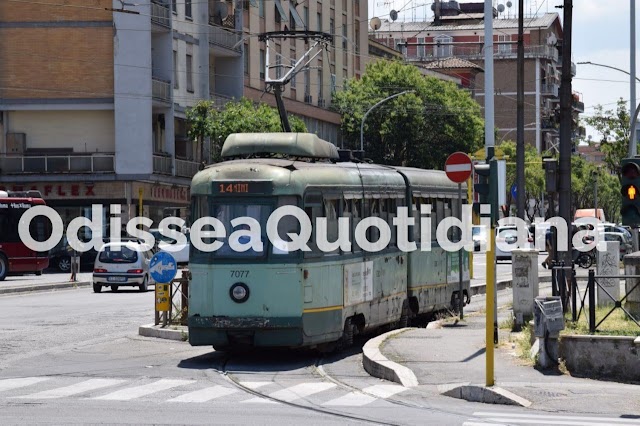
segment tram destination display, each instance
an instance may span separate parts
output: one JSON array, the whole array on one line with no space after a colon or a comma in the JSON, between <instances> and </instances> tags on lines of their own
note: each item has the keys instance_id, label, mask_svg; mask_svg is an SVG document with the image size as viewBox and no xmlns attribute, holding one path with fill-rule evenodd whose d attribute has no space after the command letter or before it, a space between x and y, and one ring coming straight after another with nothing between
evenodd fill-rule
<instances>
[{"instance_id":1,"label":"tram destination display","mask_svg":"<svg viewBox=\"0 0 640 426\"><path fill-rule=\"evenodd\" d=\"M255 194L270 194L273 189L272 181L232 181L229 180L225 181L212 181L212 195L232 195Z\"/></svg>"}]
</instances>

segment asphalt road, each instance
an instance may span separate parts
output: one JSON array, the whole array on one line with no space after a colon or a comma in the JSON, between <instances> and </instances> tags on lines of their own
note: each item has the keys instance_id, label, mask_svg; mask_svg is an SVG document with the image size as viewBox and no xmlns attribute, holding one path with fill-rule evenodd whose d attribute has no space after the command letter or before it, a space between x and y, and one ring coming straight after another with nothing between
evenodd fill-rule
<instances>
[{"instance_id":1,"label":"asphalt road","mask_svg":"<svg viewBox=\"0 0 640 426\"><path fill-rule=\"evenodd\" d=\"M90 287L13 296L0 296L0 424L269 424L288 425L310 424L471 425L486 421L508 424L513 420L518 423L539 424L550 422L527 410L466 402L372 378L363 370L360 347L366 339L361 339L355 347L326 357L310 351L266 351L244 354L228 354L214 351L208 347L191 347L188 343L141 337L137 333L137 326L153 322L153 293L133 291L93 293ZM475 297L466 312L481 310L484 303L483 296ZM510 302L509 290L499 293L498 305L506 305ZM430 347L424 350L447 350Z\"/></svg>"}]
</instances>

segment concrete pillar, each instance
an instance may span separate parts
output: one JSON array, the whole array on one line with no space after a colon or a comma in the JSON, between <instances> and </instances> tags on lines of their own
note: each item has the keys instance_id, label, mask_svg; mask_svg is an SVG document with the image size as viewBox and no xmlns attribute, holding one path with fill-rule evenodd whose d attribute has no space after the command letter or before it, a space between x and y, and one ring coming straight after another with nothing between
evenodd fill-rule
<instances>
[{"instance_id":1,"label":"concrete pillar","mask_svg":"<svg viewBox=\"0 0 640 426\"><path fill-rule=\"evenodd\" d=\"M629 312L636 318L640 318L640 285L635 290L628 295L625 301L625 308ZM624 256L625 275L640 275L640 251ZM625 282L625 293L629 293L633 287L637 284L640 279L636 278L627 278Z\"/></svg>"},{"instance_id":2,"label":"concrete pillar","mask_svg":"<svg viewBox=\"0 0 640 426\"><path fill-rule=\"evenodd\" d=\"M516 249L511 252L512 256L512 271L513 311L516 325L523 325L533 317L533 311L534 299L539 295L539 283L537 259L538 259L538 251L531 249Z\"/></svg>"},{"instance_id":3,"label":"concrete pillar","mask_svg":"<svg viewBox=\"0 0 640 426\"><path fill-rule=\"evenodd\" d=\"M619 275L619 258L620 254L618 241L606 241L606 251L597 251L597 270L596 275L603 276L610 276ZM597 300L597 306L605 306L615 304L616 301L620 299L620 280L617 278L597 278L596 280L599 285L596 286Z\"/></svg>"}]
</instances>

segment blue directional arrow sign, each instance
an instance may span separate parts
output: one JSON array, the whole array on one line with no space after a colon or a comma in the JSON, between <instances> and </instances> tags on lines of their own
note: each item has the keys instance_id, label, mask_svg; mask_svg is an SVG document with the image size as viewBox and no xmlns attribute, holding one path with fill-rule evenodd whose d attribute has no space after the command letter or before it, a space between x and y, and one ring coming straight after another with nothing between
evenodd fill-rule
<instances>
[{"instance_id":1,"label":"blue directional arrow sign","mask_svg":"<svg viewBox=\"0 0 640 426\"><path fill-rule=\"evenodd\" d=\"M150 261L150 274L155 281L159 283L169 283L175 278L177 271L177 264L173 256L166 252L161 251L155 254Z\"/></svg>"},{"instance_id":2,"label":"blue directional arrow sign","mask_svg":"<svg viewBox=\"0 0 640 426\"><path fill-rule=\"evenodd\" d=\"M517 185L514 183L511 188L511 194L514 200L515 199L517 198Z\"/></svg>"}]
</instances>

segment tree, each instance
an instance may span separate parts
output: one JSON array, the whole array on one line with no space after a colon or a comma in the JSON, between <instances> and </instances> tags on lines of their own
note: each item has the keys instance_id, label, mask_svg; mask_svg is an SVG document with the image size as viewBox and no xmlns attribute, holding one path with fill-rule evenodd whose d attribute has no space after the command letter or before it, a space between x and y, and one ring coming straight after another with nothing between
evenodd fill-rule
<instances>
[{"instance_id":1,"label":"tree","mask_svg":"<svg viewBox=\"0 0 640 426\"><path fill-rule=\"evenodd\" d=\"M282 128L279 115L276 109L263 103L256 105L245 97L236 102L229 102L219 111L211 101L201 101L192 108L187 111L187 117L189 129L188 134L189 138L196 141L201 141L208 137L210 141L210 162L220 161L220 151L225 140L231 133L249 133L254 132L259 133L282 132ZM307 132L306 126L300 118L290 115L289 120L293 132Z\"/></svg>"},{"instance_id":2,"label":"tree","mask_svg":"<svg viewBox=\"0 0 640 426\"><path fill-rule=\"evenodd\" d=\"M605 154L605 163L610 172L619 175L620 161L628 156L628 146L630 134L630 118L626 103L622 98L617 101L617 107L615 111L611 110L604 110L601 104L596 106L594 116L585 118L584 121L595 129L601 136L601 149Z\"/></svg>"},{"instance_id":3,"label":"tree","mask_svg":"<svg viewBox=\"0 0 640 426\"><path fill-rule=\"evenodd\" d=\"M361 79L352 79L347 82L346 89L333 94L332 108L343 116L341 126L346 148L360 149L360 128L363 116L374 104L394 94L409 90L414 91L382 103L368 115L364 127L366 156L378 163L426 168L442 169L448 155L456 151L472 152L482 146L484 127L479 105L473 100L468 92L457 88L455 84L424 75L414 66L382 60L368 64Z\"/></svg>"}]
</instances>

